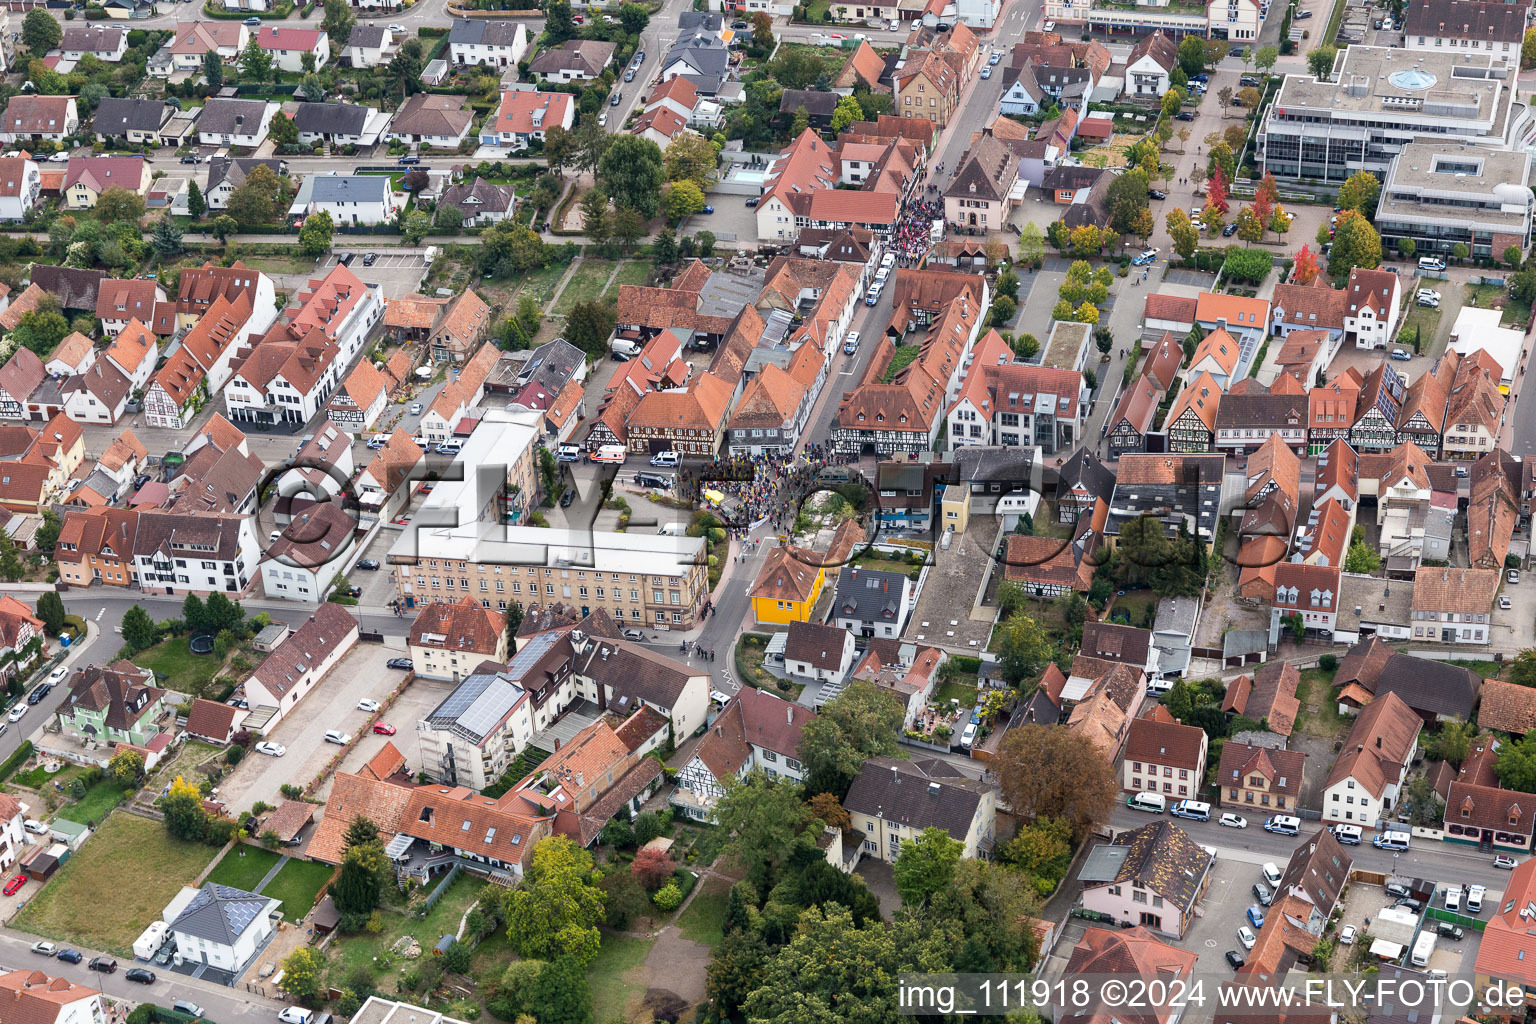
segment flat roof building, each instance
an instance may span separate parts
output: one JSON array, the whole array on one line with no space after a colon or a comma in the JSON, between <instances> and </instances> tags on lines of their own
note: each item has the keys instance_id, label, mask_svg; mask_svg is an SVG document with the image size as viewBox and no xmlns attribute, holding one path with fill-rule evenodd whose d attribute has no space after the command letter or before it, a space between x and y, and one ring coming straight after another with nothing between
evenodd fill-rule
<instances>
[{"instance_id":1,"label":"flat roof building","mask_svg":"<svg viewBox=\"0 0 1536 1024\"><path fill-rule=\"evenodd\" d=\"M1260 128L1259 151L1265 168L1279 178L1342 181L1361 168L1383 177L1393 157L1421 136L1505 148L1522 147L1533 129L1528 106L1516 99L1516 68L1502 57L1477 52L1437 53L1353 45L1339 54L1329 81L1306 74L1287 75Z\"/></svg>"},{"instance_id":2,"label":"flat roof building","mask_svg":"<svg viewBox=\"0 0 1536 1024\"><path fill-rule=\"evenodd\" d=\"M1395 249L1400 239L1412 239L1419 254L1450 254L1456 244L1467 244L1472 257L1500 260L1510 244L1527 253L1532 241L1533 196L1529 188L1531 154L1470 145L1423 140L1406 144L1390 162L1383 180L1375 221L1385 249Z\"/></svg>"}]
</instances>

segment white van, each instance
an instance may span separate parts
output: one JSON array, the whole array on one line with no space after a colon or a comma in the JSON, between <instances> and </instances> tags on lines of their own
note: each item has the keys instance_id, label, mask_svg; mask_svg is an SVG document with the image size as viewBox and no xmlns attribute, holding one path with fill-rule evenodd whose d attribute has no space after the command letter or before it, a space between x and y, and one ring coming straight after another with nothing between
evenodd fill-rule
<instances>
[{"instance_id":1,"label":"white van","mask_svg":"<svg viewBox=\"0 0 1536 1024\"><path fill-rule=\"evenodd\" d=\"M1332 827L1331 831L1339 843L1346 845L1361 845L1362 831L1359 826L1343 824L1339 824Z\"/></svg>"},{"instance_id":2,"label":"white van","mask_svg":"<svg viewBox=\"0 0 1536 1024\"><path fill-rule=\"evenodd\" d=\"M1444 260L1436 257L1420 257L1417 265L1419 270L1424 271L1441 272L1446 270L1447 266Z\"/></svg>"},{"instance_id":3,"label":"white van","mask_svg":"<svg viewBox=\"0 0 1536 1024\"><path fill-rule=\"evenodd\" d=\"M590 457L591 461L606 463L623 463L627 453L624 445L616 444L600 446Z\"/></svg>"},{"instance_id":4,"label":"white van","mask_svg":"<svg viewBox=\"0 0 1536 1024\"><path fill-rule=\"evenodd\" d=\"M1418 967L1427 967L1436 947L1437 936L1435 932L1427 930L1421 933L1418 939L1414 943L1410 960L1412 965Z\"/></svg>"},{"instance_id":5,"label":"white van","mask_svg":"<svg viewBox=\"0 0 1536 1024\"><path fill-rule=\"evenodd\" d=\"M1181 800L1174 804L1170 810L1171 815L1198 821L1208 821L1210 817L1210 804L1192 800Z\"/></svg>"},{"instance_id":6,"label":"white van","mask_svg":"<svg viewBox=\"0 0 1536 1024\"><path fill-rule=\"evenodd\" d=\"M883 281L878 280L870 286L865 295L865 303L869 306L873 306L877 304L883 287Z\"/></svg>"},{"instance_id":7,"label":"white van","mask_svg":"<svg viewBox=\"0 0 1536 1024\"><path fill-rule=\"evenodd\" d=\"M1174 680L1164 677L1160 677L1150 680L1147 686L1147 694L1156 697L1160 697L1171 690Z\"/></svg>"},{"instance_id":8,"label":"white van","mask_svg":"<svg viewBox=\"0 0 1536 1024\"><path fill-rule=\"evenodd\" d=\"M1410 848L1410 836L1408 832L1387 831L1376 836L1373 841L1373 846L1377 848L1395 852L1403 852Z\"/></svg>"},{"instance_id":9,"label":"white van","mask_svg":"<svg viewBox=\"0 0 1536 1024\"><path fill-rule=\"evenodd\" d=\"M1166 810L1166 800L1161 794L1146 792L1133 794L1128 800L1127 806L1132 809L1161 814Z\"/></svg>"},{"instance_id":10,"label":"white van","mask_svg":"<svg viewBox=\"0 0 1536 1024\"><path fill-rule=\"evenodd\" d=\"M557 461L562 462L579 462L582 454L581 448L578 445L570 444L563 444L559 446L557 453Z\"/></svg>"},{"instance_id":11,"label":"white van","mask_svg":"<svg viewBox=\"0 0 1536 1024\"><path fill-rule=\"evenodd\" d=\"M680 456L676 451L670 450L656 452L650 459L650 465L660 467L676 467L680 462Z\"/></svg>"},{"instance_id":12,"label":"white van","mask_svg":"<svg viewBox=\"0 0 1536 1024\"><path fill-rule=\"evenodd\" d=\"M682 535L685 528L684 524L673 522L661 524L658 530L659 535L676 537Z\"/></svg>"},{"instance_id":13,"label":"white van","mask_svg":"<svg viewBox=\"0 0 1536 1024\"><path fill-rule=\"evenodd\" d=\"M1463 895L1463 891L1459 885L1452 885L1445 890L1444 903L1445 909L1449 911L1456 912L1460 910Z\"/></svg>"},{"instance_id":14,"label":"white van","mask_svg":"<svg viewBox=\"0 0 1536 1024\"><path fill-rule=\"evenodd\" d=\"M1266 831L1289 836L1295 836L1299 833L1300 822L1297 817L1286 815L1276 815L1266 820L1264 827Z\"/></svg>"}]
</instances>

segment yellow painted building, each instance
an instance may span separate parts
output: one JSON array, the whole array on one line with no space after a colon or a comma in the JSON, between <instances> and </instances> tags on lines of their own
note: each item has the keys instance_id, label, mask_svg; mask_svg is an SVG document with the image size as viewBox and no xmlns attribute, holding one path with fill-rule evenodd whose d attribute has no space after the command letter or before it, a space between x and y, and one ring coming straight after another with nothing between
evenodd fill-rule
<instances>
[{"instance_id":1,"label":"yellow painted building","mask_svg":"<svg viewBox=\"0 0 1536 1024\"><path fill-rule=\"evenodd\" d=\"M815 552L789 546L781 546L770 551L751 592L754 615L757 622L782 624L807 621L825 584L825 574L819 563L822 557Z\"/></svg>"}]
</instances>

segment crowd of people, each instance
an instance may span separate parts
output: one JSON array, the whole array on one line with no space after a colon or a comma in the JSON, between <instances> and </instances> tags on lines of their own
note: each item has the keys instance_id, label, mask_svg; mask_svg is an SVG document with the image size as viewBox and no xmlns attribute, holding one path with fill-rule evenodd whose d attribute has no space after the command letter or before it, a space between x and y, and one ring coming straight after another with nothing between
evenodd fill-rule
<instances>
[{"instance_id":1,"label":"crowd of people","mask_svg":"<svg viewBox=\"0 0 1536 1024\"><path fill-rule=\"evenodd\" d=\"M942 199L911 198L907 201L891 242L891 251L896 253L898 267L918 267L931 247L930 225L935 221L941 221L944 214Z\"/></svg>"}]
</instances>

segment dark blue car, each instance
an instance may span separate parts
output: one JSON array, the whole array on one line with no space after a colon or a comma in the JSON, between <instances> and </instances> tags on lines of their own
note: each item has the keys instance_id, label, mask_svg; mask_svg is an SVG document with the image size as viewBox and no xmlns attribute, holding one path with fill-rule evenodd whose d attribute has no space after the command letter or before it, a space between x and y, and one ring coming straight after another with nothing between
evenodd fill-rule
<instances>
[{"instance_id":1,"label":"dark blue car","mask_svg":"<svg viewBox=\"0 0 1536 1024\"><path fill-rule=\"evenodd\" d=\"M58 950L56 957L58 960L72 964L77 964L82 962L83 958L82 954L75 950L66 948Z\"/></svg>"}]
</instances>

